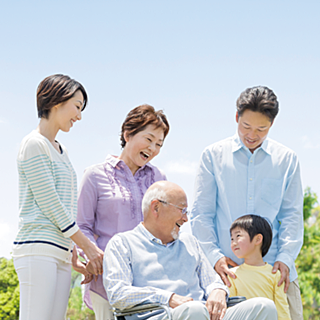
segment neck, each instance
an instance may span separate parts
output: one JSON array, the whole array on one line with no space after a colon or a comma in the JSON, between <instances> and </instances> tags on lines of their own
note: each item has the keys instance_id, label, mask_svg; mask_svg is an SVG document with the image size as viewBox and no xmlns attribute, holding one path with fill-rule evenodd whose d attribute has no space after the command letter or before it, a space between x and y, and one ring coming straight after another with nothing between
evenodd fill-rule
<instances>
[{"instance_id":1,"label":"neck","mask_svg":"<svg viewBox=\"0 0 320 320\"><path fill-rule=\"evenodd\" d=\"M168 243L173 241L173 239L171 237L170 239L163 236L157 225L153 225L152 223L149 223L149 221L145 219L142 223L147 230L156 238L161 240L161 242L165 245Z\"/></svg>"},{"instance_id":2,"label":"neck","mask_svg":"<svg viewBox=\"0 0 320 320\"><path fill-rule=\"evenodd\" d=\"M139 167L134 164L126 154L125 150L124 148L120 156L119 155L119 159L123 160L125 163L129 168L132 173L133 177L139 168Z\"/></svg>"},{"instance_id":3,"label":"neck","mask_svg":"<svg viewBox=\"0 0 320 320\"><path fill-rule=\"evenodd\" d=\"M254 256L252 256L244 258L244 262L248 265L253 266L264 266L265 264L265 262L264 262L262 257L260 253L259 257L258 255Z\"/></svg>"},{"instance_id":4,"label":"neck","mask_svg":"<svg viewBox=\"0 0 320 320\"><path fill-rule=\"evenodd\" d=\"M46 137L51 143L55 143L55 139L57 134L59 130L49 119L41 118L39 124L37 128L37 131L42 135Z\"/></svg>"}]
</instances>

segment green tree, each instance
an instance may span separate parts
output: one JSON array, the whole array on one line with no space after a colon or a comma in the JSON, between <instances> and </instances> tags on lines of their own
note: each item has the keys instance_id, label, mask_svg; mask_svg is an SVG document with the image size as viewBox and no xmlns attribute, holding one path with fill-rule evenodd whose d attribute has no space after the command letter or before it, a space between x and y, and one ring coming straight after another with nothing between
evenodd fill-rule
<instances>
[{"instance_id":1,"label":"green tree","mask_svg":"<svg viewBox=\"0 0 320 320\"><path fill-rule=\"evenodd\" d=\"M310 188L306 188L304 195L304 206L303 210L304 216L304 244L296 261L296 265L298 270L304 314L304 320L313 320L320 319L320 260L319 256L320 248L320 207L315 207L318 202L316 194L312 192ZM310 218L314 219L313 222L310 226Z\"/></svg>"},{"instance_id":2,"label":"green tree","mask_svg":"<svg viewBox=\"0 0 320 320\"><path fill-rule=\"evenodd\" d=\"M17 275L15 271L12 259L8 260L5 258L0 258L0 319L5 320L14 320L19 318L19 283Z\"/></svg>"}]
</instances>

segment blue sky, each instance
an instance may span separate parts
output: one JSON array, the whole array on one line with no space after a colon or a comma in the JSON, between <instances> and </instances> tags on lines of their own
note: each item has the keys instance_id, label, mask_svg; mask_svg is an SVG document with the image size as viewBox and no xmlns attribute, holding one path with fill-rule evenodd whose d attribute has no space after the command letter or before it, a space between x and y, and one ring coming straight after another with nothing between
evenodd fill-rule
<instances>
[{"instance_id":1,"label":"blue sky","mask_svg":"<svg viewBox=\"0 0 320 320\"><path fill-rule=\"evenodd\" d=\"M245 88L256 85L265 85L273 89L279 98L280 111L268 136L295 150L300 160L303 186L309 186L320 196L319 162L320 156L319 104L320 98L320 47L319 42L320 20L320 2L316 1L155 1L28 1L2 1L0 5L0 132L1 140L0 175L0 256L10 257L10 247L18 228L18 178L16 166L16 156L21 139L38 125L35 101L36 87L43 78L54 73L68 74L82 83L89 93L89 104L84 112L82 121L76 124L70 133L59 133L58 140L66 146L80 182L84 168L94 163L103 162L108 153L120 155L119 135L121 124L129 110L142 103L149 103L157 109L164 109L172 127L160 155L152 162L165 171L168 179L179 184L186 190L190 205L193 198L193 186L197 164L202 151L208 145L236 133L235 103L238 96Z\"/></svg>"}]
</instances>

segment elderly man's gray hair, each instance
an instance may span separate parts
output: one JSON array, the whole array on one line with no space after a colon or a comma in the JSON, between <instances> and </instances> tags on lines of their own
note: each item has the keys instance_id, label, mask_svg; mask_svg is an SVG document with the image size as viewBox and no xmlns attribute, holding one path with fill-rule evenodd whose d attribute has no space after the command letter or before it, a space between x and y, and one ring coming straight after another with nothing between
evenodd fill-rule
<instances>
[{"instance_id":1,"label":"elderly man's gray hair","mask_svg":"<svg viewBox=\"0 0 320 320\"><path fill-rule=\"evenodd\" d=\"M167 201L167 195L165 191L159 188L155 187L150 190L147 190L142 200L142 212L144 216L148 211L149 211L151 202L156 199L161 199L159 200Z\"/></svg>"}]
</instances>

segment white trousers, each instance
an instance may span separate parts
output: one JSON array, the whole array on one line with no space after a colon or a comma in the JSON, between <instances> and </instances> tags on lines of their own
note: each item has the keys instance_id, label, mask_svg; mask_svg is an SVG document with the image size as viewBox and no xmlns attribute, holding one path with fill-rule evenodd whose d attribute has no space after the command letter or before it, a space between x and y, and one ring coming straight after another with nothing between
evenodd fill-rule
<instances>
[{"instance_id":1,"label":"white trousers","mask_svg":"<svg viewBox=\"0 0 320 320\"><path fill-rule=\"evenodd\" d=\"M114 318L113 314L112 309L108 301L99 295L91 291L90 292L90 298L92 303L92 307L95 314L95 319L98 320L113 320Z\"/></svg>"},{"instance_id":2,"label":"white trousers","mask_svg":"<svg viewBox=\"0 0 320 320\"><path fill-rule=\"evenodd\" d=\"M274 303L272 300L265 298L253 298L240 303L232 307L228 308L223 320L278 320L277 311ZM192 302L185 303L171 310L173 320L210 320L210 317L206 307L203 303L194 301L190 301ZM166 315L159 319L164 320L168 320ZM148 319L156 319L156 317L152 317Z\"/></svg>"},{"instance_id":3,"label":"white trousers","mask_svg":"<svg viewBox=\"0 0 320 320\"><path fill-rule=\"evenodd\" d=\"M14 258L14 265L18 276L20 287L20 305L19 320L61 320L66 318L66 314L68 303L70 289L71 275L71 265L52 257L32 255L16 258Z\"/></svg>"}]
</instances>

